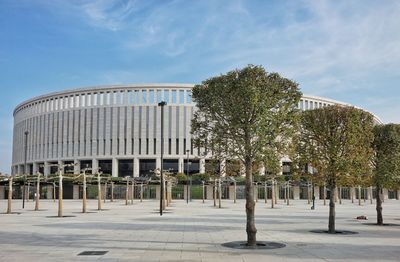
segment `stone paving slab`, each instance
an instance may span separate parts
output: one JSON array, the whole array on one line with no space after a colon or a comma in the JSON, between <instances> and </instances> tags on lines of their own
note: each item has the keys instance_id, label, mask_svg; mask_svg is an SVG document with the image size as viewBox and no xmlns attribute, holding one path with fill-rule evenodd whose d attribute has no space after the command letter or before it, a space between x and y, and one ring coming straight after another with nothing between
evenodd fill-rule
<instances>
[{"instance_id":1,"label":"stone paving slab","mask_svg":"<svg viewBox=\"0 0 400 262\"><path fill-rule=\"evenodd\" d=\"M28 201L24 210L21 209L22 204L20 200L13 200L13 211L21 214L0 214L0 261L186 261L286 261L400 261L400 200L386 200L384 204L384 221L395 225L381 227L364 224L375 222L375 206L366 202L361 206L346 200L342 205L337 204L337 229L355 231L360 234L354 235L332 235L311 233L310 230L327 228L328 206L323 206L322 201L318 201L316 210L311 210L306 200L291 201L289 207L281 201L273 210L261 200L256 206L257 240L285 243L286 247L281 249L267 250L236 250L221 246L222 243L246 239L245 224L244 200L240 200L235 204L228 200L223 201L223 209L215 208L212 201L193 201L188 204L181 200L174 201L161 218L157 212L159 201L147 200L141 203L136 200L133 205L126 206L123 200L103 204L103 211L97 211L97 200L89 200L88 209L91 213L81 214L81 200L64 200L64 215L72 217L57 218L57 202L46 200L41 201L41 211L34 211L34 202ZM108 251L104 256L77 256L84 251ZM354 218L360 215L367 215L369 221L358 221ZM0 200L0 211L6 210L7 200Z\"/></svg>"}]
</instances>

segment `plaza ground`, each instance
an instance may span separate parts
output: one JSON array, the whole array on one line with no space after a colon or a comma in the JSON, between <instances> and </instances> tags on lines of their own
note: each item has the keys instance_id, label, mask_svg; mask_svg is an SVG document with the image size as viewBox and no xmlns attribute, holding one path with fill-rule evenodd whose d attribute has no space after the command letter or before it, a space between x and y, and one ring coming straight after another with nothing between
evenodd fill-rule
<instances>
[{"instance_id":1,"label":"plaza ground","mask_svg":"<svg viewBox=\"0 0 400 262\"><path fill-rule=\"evenodd\" d=\"M199 199L188 204L182 200L175 200L161 218L158 213L159 202L155 200L147 200L142 203L135 199L133 205L126 206L124 200L103 204L104 211L97 211L97 200L88 201L88 214L81 214L81 200L64 200L64 215L71 217L57 218L57 203L50 200L41 201L40 211L34 211L34 201L28 201L23 211L21 200L13 200L13 210L16 214L4 215L7 205L7 200L1 200L0 228L0 261L171 261L362 261L400 261L400 200L386 200L384 204L384 222L393 225L380 227L364 223L374 223L376 219L375 206L368 201L359 206L346 199L342 205L337 204L337 229L355 231L359 233L354 235L334 235L311 233L310 230L327 228L328 206L323 206L323 201L318 201L316 210L311 210L306 200L292 200L289 207L280 200L276 208L272 209L262 200L256 204L256 225L258 230L257 237L259 241L271 241L286 244L285 248L268 250L237 250L221 246L222 243L246 239L245 224L244 200L240 200L235 204L229 200L222 201L222 209L214 207L213 201L207 200L204 204ZM84 251L109 251L105 254L98 256L77 256ZM361 215L368 216L369 221L358 221L354 218Z\"/></svg>"}]
</instances>

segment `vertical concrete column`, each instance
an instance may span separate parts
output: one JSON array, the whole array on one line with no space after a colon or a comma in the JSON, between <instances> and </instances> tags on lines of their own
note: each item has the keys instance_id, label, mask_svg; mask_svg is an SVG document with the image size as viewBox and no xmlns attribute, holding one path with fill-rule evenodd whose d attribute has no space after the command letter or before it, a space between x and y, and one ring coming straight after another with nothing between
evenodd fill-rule
<instances>
[{"instance_id":1,"label":"vertical concrete column","mask_svg":"<svg viewBox=\"0 0 400 262\"><path fill-rule=\"evenodd\" d=\"M80 172L80 161L76 159L74 161L74 174L79 174Z\"/></svg>"},{"instance_id":2,"label":"vertical concrete column","mask_svg":"<svg viewBox=\"0 0 400 262\"><path fill-rule=\"evenodd\" d=\"M34 174L36 174L39 169L38 168L38 163L34 162L32 168L33 175Z\"/></svg>"},{"instance_id":3,"label":"vertical concrete column","mask_svg":"<svg viewBox=\"0 0 400 262\"><path fill-rule=\"evenodd\" d=\"M99 166L99 161L96 159L92 159L92 174L96 173L97 170Z\"/></svg>"},{"instance_id":4,"label":"vertical concrete column","mask_svg":"<svg viewBox=\"0 0 400 262\"><path fill-rule=\"evenodd\" d=\"M156 169L162 170L161 169L161 159L162 158L158 157L156 159Z\"/></svg>"},{"instance_id":5,"label":"vertical concrete column","mask_svg":"<svg viewBox=\"0 0 400 262\"><path fill-rule=\"evenodd\" d=\"M45 161L47 162L44 162L44 169L43 167L44 176L48 176L50 173L50 167L49 162ZM38 172L39 168L38 165L36 163L36 169Z\"/></svg>"},{"instance_id":6,"label":"vertical concrete column","mask_svg":"<svg viewBox=\"0 0 400 262\"><path fill-rule=\"evenodd\" d=\"M199 172L203 174L205 173L205 158L201 158L199 161Z\"/></svg>"},{"instance_id":7,"label":"vertical concrete column","mask_svg":"<svg viewBox=\"0 0 400 262\"><path fill-rule=\"evenodd\" d=\"M117 158L113 158L112 161L112 177L118 177L118 160Z\"/></svg>"},{"instance_id":8,"label":"vertical concrete column","mask_svg":"<svg viewBox=\"0 0 400 262\"><path fill-rule=\"evenodd\" d=\"M259 175L260 175L264 176L265 174L265 167L263 163L261 163L259 167Z\"/></svg>"},{"instance_id":9,"label":"vertical concrete column","mask_svg":"<svg viewBox=\"0 0 400 262\"><path fill-rule=\"evenodd\" d=\"M159 201L160 197L160 193L161 189L160 191L160 185L156 185L156 199L158 199Z\"/></svg>"},{"instance_id":10,"label":"vertical concrete column","mask_svg":"<svg viewBox=\"0 0 400 262\"><path fill-rule=\"evenodd\" d=\"M207 185L206 188L206 194L207 200L212 200L213 198L213 185Z\"/></svg>"},{"instance_id":11,"label":"vertical concrete column","mask_svg":"<svg viewBox=\"0 0 400 262\"><path fill-rule=\"evenodd\" d=\"M59 167L61 165L63 165L63 161L59 160L58 163ZM64 174L64 168L62 168L61 171L62 174Z\"/></svg>"},{"instance_id":12,"label":"vertical concrete column","mask_svg":"<svg viewBox=\"0 0 400 262\"><path fill-rule=\"evenodd\" d=\"M0 199L4 199L5 197L5 191L4 186L0 186Z\"/></svg>"},{"instance_id":13,"label":"vertical concrete column","mask_svg":"<svg viewBox=\"0 0 400 262\"><path fill-rule=\"evenodd\" d=\"M314 192L315 198L316 200L320 198L320 190L319 186L315 186L314 188Z\"/></svg>"},{"instance_id":14,"label":"vertical concrete column","mask_svg":"<svg viewBox=\"0 0 400 262\"><path fill-rule=\"evenodd\" d=\"M47 189L46 196L47 199L53 199L53 186L51 185L47 185L46 188Z\"/></svg>"},{"instance_id":15,"label":"vertical concrete column","mask_svg":"<svg viewBox=\"0 0 400 262\"><path fill-rule=\"evenodd\" d=\"M31 174L31 167L28 163L26 166L27 171L26 169L26 173L28 174Z\"/></svg>"},{"instance_id":16,"label":"vertical concrete column","mask_svg":"<svg viewBox=\"0 0 400 262\"><path fill-rule=\"evenodd\" d=\"M79 185L73 185L73 199L79 199Z\"/></svg>"},{"instance_id":17,"label":"vertical concrete column","mask_svg":"<svg viewBox=\"0 0 400 262\"><path fill-rule=\"evenodd\" d=\"M229 198L230 200L234 200L235 189L234 185L230 185L229 188Z\"/></svg>"},{"instance_id":18,"label":"vertical concrete column","mask_svg":"<svg viewBox=\"0 0 400 262\"><path fill-rule=\"evenodd\" d=\"M183 192L183 199L186 200L187 198L187 186L186 185L182 188L184 189Z\"/></svg>"},{"instance_id":19,"label":"vertical concrete column","mask_svg":"<svg viewBox=\"0 0 400 262\"><path fill-rule=\"evenodd\" d=\"M139 177L140 175L140 163L138 158L135 158L133 159L134 163L133 167L134 173L134 177Z\"/></svg>"},{"instance_id":20,"label":"vertical concrete column","mask_svg":"<svg viewBox=\"0 0 400 262\"><path fill-rule=\"evenodd\" d=\"M300 198L300 187L298 186L294 186L293 188L292 186L294 200L299 200Z\"/></svg>"},{"instance_id":21,"label":"vertical concrete column","mask_svg":"<svg viewBox=\"0 0 400 262\"><path fill-rule=\"evenodd\" d=\"M184 171L184 158L180 157L182 158L179 158L178 165L178 171L179 173L183 173Z\"/></svg>"},{"instance_id":22,"label":"vertical concrete column","mask_svg":"<svg viewBox=\"0 0 400 262\"><path fill-rule=\"evenodd\" d=\"M382 196L383 200L388 199L388 190L386 189L381 190L383 191L383 192Z\"/></svg>"},{"instance_id":23,"label":"vertical concrete column","mask_svg":"<svg viewBox=\"0 0 400 262\"><path fill-rule=\"evenodd\" d=\"M22 174L23 168L23 166L22 165L18 165L18 169L17 174Z\"/></svg>"}]
</instances>

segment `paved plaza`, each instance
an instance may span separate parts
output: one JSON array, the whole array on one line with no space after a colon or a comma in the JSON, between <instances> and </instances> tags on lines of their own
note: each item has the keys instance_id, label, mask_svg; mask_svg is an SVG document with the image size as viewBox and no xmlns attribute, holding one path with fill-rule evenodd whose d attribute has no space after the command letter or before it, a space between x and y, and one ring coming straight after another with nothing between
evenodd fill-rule
<instances>
[{"instance_id":1,"label":"paved plaza","mask_svg":"<svg viewBox=\"0 0 400 262\"><path fill-rule=\"evenodd\" d=\"M393 225L381 227L364 224L375 222L375 206L365 202L361 207L347 200L341 205L337 204L337 229L360 232L354 235L334 235L311 233L310 230L327 228L328 206L323 206L322 200L318 202L316 210L312 211L306 200L291 201L290 206L286 206L281 199L275 210L263 201L258 202L256 208L256 224L258 231L258 240L285 243L285 248L269 250L237 250L221 246L222 243L246 239L245 224L244 200L240 200L235 204L231 201L225 200L221 209L213 207L213 202L208 200L203 204L199 199L188 204L182 200L175 200L161 218L158 213L158 200L147 200L141 203L136 199L132 205L126 206L124 200L103 204L104 211L97 211L97 200L90 200L88 206L89 214L80 214L81 200L64 200L64 215L69 217L57 218L57 202L46 200L41 202L42 211L34 211L34 201L27 202L25 210L21 210L21 201L16 199L13 203L13 211L18 213L9 215L1 213L0 246L0 261L183 261L343 261L400 261L400 201L386 200L384 204L384 221ZM77 256L84 251L109 251L105 254L94 256ZM357 221L355 217L366 214L368 221ZM1 200L0 205L2 212L6 209L7 200Z\"/></svg>"}]
</instances>

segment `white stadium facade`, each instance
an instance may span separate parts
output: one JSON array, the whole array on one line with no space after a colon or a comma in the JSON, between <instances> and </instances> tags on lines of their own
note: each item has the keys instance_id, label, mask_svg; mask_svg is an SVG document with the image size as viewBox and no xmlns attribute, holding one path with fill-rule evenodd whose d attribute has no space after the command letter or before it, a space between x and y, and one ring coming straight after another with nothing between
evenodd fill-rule
<instances>
[{"instance_id":1,"label":"white stadium facade","mask_svg":"<svg viewBox=\"0 0 400 262\"><path fill-rule=\"evenodd\" d=\"M170 169L174 172L186 172L186 160L190 158L189 173L205 173L207 159L201 149L194 147L190 131L190 126L195 104L190 97L193 84L135 84L133 85L114 85L83 88L51 93L30 99L18 105L14 111L14 121L12 167L12 174L35 173L39 171L45 175L56 173L58 164L74 163L67 172L79 173L82 168L89 167L96 171L98 167L102 172L121 177L129 176L136 177L149 175L152 171L161 166L160 150L161 140L160 123L161 111L158 105L159 101L166 101L164 116L164 169ZM347 105L347 104L324 98L304 95L299 104L300 110L305 110L323 107L335 104ZM380 123L379 118L375 117L376 122Z\"/></svg>"}]
</instances>

